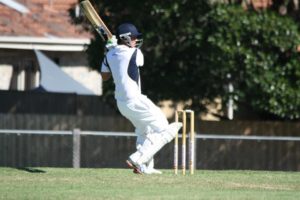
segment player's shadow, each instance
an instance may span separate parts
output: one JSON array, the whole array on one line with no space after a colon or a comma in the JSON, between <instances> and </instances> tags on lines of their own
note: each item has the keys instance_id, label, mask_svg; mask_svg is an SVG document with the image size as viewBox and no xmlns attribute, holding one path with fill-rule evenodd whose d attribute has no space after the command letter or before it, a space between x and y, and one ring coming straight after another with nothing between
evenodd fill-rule
<instances>
[{"instance_id":1,"label":"player's shadow","mask_svg":"<svg viewBox=\"0 0 300 200\"><path fill-rule=\"evenodd\" d=\"M25 171L31 173L46 173L46 171L38 169L26 167L21 167L16 169L19 169L17 170Z\"/></svg>"}]
</instances>

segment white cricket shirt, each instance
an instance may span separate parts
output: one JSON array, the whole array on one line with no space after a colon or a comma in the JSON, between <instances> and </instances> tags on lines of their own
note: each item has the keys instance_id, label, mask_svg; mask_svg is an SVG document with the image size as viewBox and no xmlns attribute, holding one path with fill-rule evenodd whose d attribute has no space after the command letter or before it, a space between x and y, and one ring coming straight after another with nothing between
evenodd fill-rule
<instances>
[{"instance_id":1,"label":"white cricket shirt","mask_svg":"<svg viewBox=\"0 0 300 200\"><path fill-rule=\"evenodd\" d=\"M144 58L142 53L140 49L135 48L131 48L125 45L119 45L109 50L105 57L102 63L101 72L111 72L112 74L115 85L115 96L116 100L121 101L127 101L133 99L141 94L140 80L139 67L144 65ZM107 64L106 62L107 59Z\"/></svg>"}]
</instances>

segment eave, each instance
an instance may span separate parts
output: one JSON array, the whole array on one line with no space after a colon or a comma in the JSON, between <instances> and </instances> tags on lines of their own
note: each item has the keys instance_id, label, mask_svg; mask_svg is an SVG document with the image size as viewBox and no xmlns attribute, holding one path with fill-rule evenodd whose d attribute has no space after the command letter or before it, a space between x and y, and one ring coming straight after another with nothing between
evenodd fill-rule
<instances>
[{"instance_id":1,"label":"eave","mask_svg":"<svg viewBox=\"0 0 300 200\"><path fill-rule=\"evenodd\" d=\"M89 38L69 38L47 37L28 37L20 36L22 37L16 36L0 36L0 49L15 49L28 50L32 50L37 49L35 50L54 51L73 51L78 52L83 51L85 50L87 45L91 43Z\"/></svg>"}]
</instances>

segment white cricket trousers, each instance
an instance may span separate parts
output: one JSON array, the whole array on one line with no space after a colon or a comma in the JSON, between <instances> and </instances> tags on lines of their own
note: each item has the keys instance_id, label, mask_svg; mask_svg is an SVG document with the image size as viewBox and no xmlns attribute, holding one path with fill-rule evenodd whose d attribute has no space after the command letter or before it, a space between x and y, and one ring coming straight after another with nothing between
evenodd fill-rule
<instances>
[{"instance_id":1,"label":"white cricket trousers","mask_svg":"<svg viewBox=\"0 0 300 200\"><path fill-rule=\"evenodd\" d=\"M117 105L119 110L123 116L130 120L135 128L135 132L137 135L137 145L142 144L145 139L147 134L155 133L159 133L167 129L169 124L166 117L159 107L158 107L149 99L145 95L141 95L136 98L125 102L123 101L117 101Z\"/></svg>"}]
</instances>

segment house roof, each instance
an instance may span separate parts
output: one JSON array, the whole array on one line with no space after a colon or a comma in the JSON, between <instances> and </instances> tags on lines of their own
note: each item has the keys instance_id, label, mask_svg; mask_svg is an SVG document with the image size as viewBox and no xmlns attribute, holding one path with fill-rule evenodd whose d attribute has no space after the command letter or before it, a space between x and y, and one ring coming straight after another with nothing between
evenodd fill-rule
<instances>
[{"instance_id":1,"label":"house roof","mask_svg":"<svg viewBox=\"0 0 300 200\"><path fill-rule=\"evenodd\" d=\"M44 37L56 37L79 38L89 38L90 36L89 32L84 31L81 25L76 25L72 23L71 18L69 12L70 9L75 7L79 0L63 0L59 1L55 0L13 0L26 7L30 11L27 13L22 13L2 3L0 5L0 32L1 36L21 36Z\"/></svg>"},{"instance_id":2,"label":"house roof","mask_svg":"<svg viewBox=\"0 0 300 200\"><path fill-rule=\"evenodd\" d=\"M4 46L0 44L0 48L16 48L15 44L11 45L10 41L12 41L17 38L26 38L26 43L34 43L42 40L36 40L43 37L42 41L47 41L46 44L59 42L60 44L62 39L66 39L68 46L70 41L80 41L81 46L88 43L89 39L92 37L90 33L83 28L82 25L73 23L70 14L70 9L75 9L78 4L78 0L6 0L0 0L0 35L3 39L0 42L8 38L8 39ZM25 41L19 40L14 40L22 44ZM40 50L47 50L47 48L43 48ZM74 42L78 45L78 43ZM25 48L19 47L23 49Z\"/></svg>"}]
</instances>

